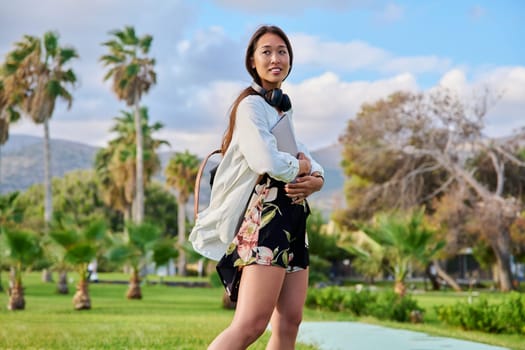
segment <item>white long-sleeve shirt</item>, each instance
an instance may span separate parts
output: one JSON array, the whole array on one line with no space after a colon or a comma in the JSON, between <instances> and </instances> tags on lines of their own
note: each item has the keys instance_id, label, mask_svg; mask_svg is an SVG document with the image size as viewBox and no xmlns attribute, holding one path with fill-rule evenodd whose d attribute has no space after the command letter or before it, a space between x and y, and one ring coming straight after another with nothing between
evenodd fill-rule
<instances>
[{"instance_id":1,"label":"white long-sleeve shirt","mask_svg":"<svg viewBox=\"0 0 525 350\"><path fill-rule=\"evenodd\" d=\"M287 183L292 181L297 177L299 170L299 162L296 157L285 152L280 152L277 148L277 141L270 131L280 118L278 112L259 95L249 95L240 102L237 110L235 127L231 142L220 163L216 173L210 199L210 205L198 214L194 227L189 237L195 250L205 257L215 260L220 260L233 239L235 231L242 216L258 176L266 173L271 177ZM324 176L324 170L313 158L303 143L297 142L299 152L303 152L311 161L311 172L318 172ZM292 110L286 112L292 121Z\"/></svg>"}]
</instances>

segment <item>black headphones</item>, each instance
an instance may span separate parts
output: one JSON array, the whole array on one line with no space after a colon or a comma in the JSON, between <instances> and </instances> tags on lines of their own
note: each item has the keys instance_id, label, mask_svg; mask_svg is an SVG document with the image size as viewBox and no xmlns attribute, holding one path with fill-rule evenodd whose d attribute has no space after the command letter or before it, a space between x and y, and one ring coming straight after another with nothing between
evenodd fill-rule
<instances>
[{"instance_id":1,"label":"black headphones","mask_svg":"<svg viewBox=\"0 0 525 350\"><path fill-rule=\"evenodd\" d=\"M291 109L291 103L290 99L287 94L284 94L281 89L277 88L270 90L266 90L254 81L253 81L251 85L252 88L266 100L266 102L272 106L276 107L282 111L285 112Z\"/></svg>"}]
</instances>

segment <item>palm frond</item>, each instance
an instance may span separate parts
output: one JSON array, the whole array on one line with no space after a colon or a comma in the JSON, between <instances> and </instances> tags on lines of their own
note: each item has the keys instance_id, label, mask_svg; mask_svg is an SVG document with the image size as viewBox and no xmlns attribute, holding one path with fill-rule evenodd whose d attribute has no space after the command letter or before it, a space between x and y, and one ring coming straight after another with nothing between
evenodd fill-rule
<instances>
[{"instance_id":1,"label":"palm frond","mask_svg":"<svg viewBox=\"0 0 525 350\"><path fill-rule=\"evenodd\" d=\"M50 57L54 57L56 56L59 49L58 42L58 33L51 31L49 31L44 34L43 42L44 40L44 47L46 51L46 55Z\"/></svg>"},{"instance_id":2,"label":"palm frond","mask_svg":"<svg viewBox=\"0 0 525 350\"><path fill-rule=\"evenodd\" d=\"M104 65L121 64L119 63L125 62L125 56L123 55L117 55L114 54L110 55L103 55L100 59L100 61L104 63ZM111 68L114 69L116 68Z\"/></svg>"},{"instance_id":3,"label":"palm frond","mask_svg":"<svg viewBox=\"0 0 525 350\"><path fill-rule=\"evenodd\" d=\"M140 47L143 54L147 54L149 51L153 38L151 35L146 35L139 39L139 47Z\"/></svg>"},{"instance_id":4,"label":"palm frond","mask_svg":"<svg viewBox=\"0 0 525 350\"><path fill-rule=\"evenodd\" d=\"M90 242L85 241L81 241L68 248L65 255L65 260L69 262L74 265L86 264L92 261L96 256L97 252L97 248Z\"/></svg>"},{"instance_id":5,"label":"palm frond","mask_svg":"<svg viewBox=\"0 0 525 350\"><path fill-rule=\"evenodd\" d=\"M79 242L80 238L77 232L73 230L67 230L63 229L65 230L53 231L49 233L52 240L59 244L61 246L65 248L69 247Z\"/></svg>"},{"instance_id":6,"label":"palm frond","mask_svg":"<svg viewBox=\"0 0 525 350\"><path fill-rule=\"evenodd\" d=\"M72 59L74 58L78 58L79 56L77 52L74 48L70 47L64 47L60 49L58 62L60 66L64 65Z\"/></svg>"}]
</instances>

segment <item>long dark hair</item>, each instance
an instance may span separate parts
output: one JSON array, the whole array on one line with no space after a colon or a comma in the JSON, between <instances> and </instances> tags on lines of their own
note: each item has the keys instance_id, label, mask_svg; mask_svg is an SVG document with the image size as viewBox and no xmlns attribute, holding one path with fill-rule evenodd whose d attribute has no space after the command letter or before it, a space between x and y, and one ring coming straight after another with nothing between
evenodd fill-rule
<instances>
[{"instance_id":1,"label":"long dark hair","mask_svg":"<svg viewBox=\"0 0 525 350\"><path fill-rule=\"evenodd\" d=\"M258 40L266 33L270 33L278 35L285 43L289 54L290 67L288 73L285 78L288 76L291 70L293 62L293 53L290 41L282 29L276 26L270 25L263 25L256 30L252 36L246 49L245 64L246 69L256 83L262 85L261 80L255 68L252 68L252 58L254 54ZM242 99L243 99L249 95L253 95L258 93L252 88L248 87L241 92L232 105L229 116L229 124L223 137L221 147L222 154L225 153L231 142L232 137L235 124L237 108Z\"/></svg>"}]
</instances>

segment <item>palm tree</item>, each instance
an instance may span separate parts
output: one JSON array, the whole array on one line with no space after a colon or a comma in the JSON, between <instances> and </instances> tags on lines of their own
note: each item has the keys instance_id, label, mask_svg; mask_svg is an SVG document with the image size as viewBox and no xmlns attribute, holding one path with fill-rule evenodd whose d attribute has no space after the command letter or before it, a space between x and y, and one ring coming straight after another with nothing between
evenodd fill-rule
<instances>
[{"instance_id":1,"label":"palm tree","mask_svg":"<svg viewBox=\"0 0 525 350\"><path fill-rule=\"evenodd\" d=\"M89 226L84 229L75 228L61 222L50 232L50 237L58 246L62 247L63 260L68 263L76 269L79 275L79 280L76 293L73 297L73 305L76 310L80 310L91 309L91 301L88 286L88 264L96 257L99 250L107 237L107 231L105 223L101 220L92 222Z\"/></svg>"},{"instance_id":2,"label":"palm tree","mask_svg":"<svg viewBox=\"0 0 525 350\"><path fill-rule=\"evenodd\" d=\"M43 252L37 235L32 232L14 229L16 230L4 230L7 258L10 263L13 272L9 295L8 310L21 310L25 309L24 288L22 278L22 273L23 269L31 266L37 259L41 257Z\"/></svg>"},{"instance_id":3,"label":"palm tree","mask_svg":"<svg viewBox=\"0 0 525 350\"><path fill-rule=\"evenodd\" d=\"M177 193L178 215L178 242L180 247L178 270L180 275L186 275L186 255L183 248L186 241L186 230L185 226L186 218L186 212L185 208L190 196L194 190L194 186L200 162L197 156L186 150L184 153L178 152L170 159L165 171L166 183L170 188L174 188Z\"/></svg>"},{"instance_id":4,"label":"palm tree","mask_svg":"<svg viewBox=\"0 0 525 350\"><path fill-rule=\"evenodd\" d=\"M144 217L144 192L143 169L143 154L144 150L140 111L140 101L143 94L147 93L152 85L156 83L156 74L153 69L155 60L147 56L153 39L152 35L145 35L139 38L136 34L134 28L128 26L121 30L115 30L109 33L115 38L102 44L109 48L110 53L100 58L104 65L110 68L104 78L105 81L111 78L113 79L113 90L119 100L125 101L127 105L134 108L136 140L136 185L134 222L141 223Z\"/></svg>"},{"instance_id":5,"label":"palm tree","mask_svg":"<svg viewBox=\"0 0 525 350\"><path fill-rule=\"evenodd\" d=\"M141 278L141 271L147 266L149 253L153 253L153 259L158 264L163 263L176 255L176 250L171 250L167 249L163 239L161 230L156 226L146 222L139 224L129 222L127 225L128 236L115 236L113 244L108 254L109 260L122 264L128 263L131 267L131 273L128 290L126 295L128 299L142 299L141 286L140 288Z\"/></svg>"},{"instance_id":6,"label":"palm tree","mask_svg":"<svg viewBox=\"0 0 525 350\"><path fill-rule=\"evenodd\" d=\"M22 41L15 43L15 49L8 53L6 62L3 71L5 92L11 102L10 106L16 105L36 123L44 125L44 159L45 209L44 214L45 222L49 224L52 217L52 204L51 173L50 166L51 160L49 128L49 121L55 109L56 100L59 98L67 102L68 110L72 105L73 97L67 89L74 86L76 80L76 76L72 69L66 67L71 60L79 56L73 47L59 47L59 33L49 31L45 33L42 39L26 35Z\"/></svg>"},{"instance_id":7,"label":"palm tree","mask_svg":"<svg viewBox=\"0 0 525 350\"><path fill-rule=\"evenodd\" d=\"M12 101L10 101L9 96L6 91L2 69L0 69L0 185L2 181L1 176L1 147L8 141L9 135L9 130L10 124L15 122L19 119L20 113L12 105Z\"/></svg>"},{"instance_id":8,"label":"palm tree","mask_svg":"<svg viewBox=\"0 0 525 350\"><path fill-rule=\"evenodd\" d=\"M398 295L403 296L406 291L405 280L409 272L412 265L417 265L426 266L432 259L445 245L444 241L436 239L435 232L424 224L424 209L422 208L405 214L398 212L387 214L384 213L376 215L373 225L360 225L360 228L373 240L383 247L384 251L384 255L388 261L395 280L394 290Z\"/></svg>"},{"instance_id":9,"label":"palm tree","mask_svg":"<svg viewBox=\"0 0 525 350\"><path fill-rule=\"evenodd\" d=\"M376 277L380 277L383 272L383 263L385 259L385 248L372 239L362 231L358 231L343 235L339 240L339 245L344 249L356 256L352 261L352 267L372 283L374 283Z\"/></svg>"},{"instance_id":10,"label":"palm tree","mask_svg":"<svg viewBox=\"0 0 525 350\"><path fill-rule=\"evenodd\" d=\"M8 229L15 229L22 221L23 215L21 210L17 207L16 202L20 192L12 192L5 195L0 195L0 235ZM1 268L0 271L0 293L3 289L1 279ZM2 263L1 259L2 257L0 254L0 264ZM3 250L0 246L0 251Z\"/></svg>"},{"instance_id":11,"label":"palm tree","mask_svg":"<svg viewBox=\"0 0 525 350\"><path fill-rule=\"evenodd\" d=\"M116 122L111 131L117 134L115 139L111 140L107 148L103 148L97 153L95 161L95 168L101 184L101 190L104 202L109 206L122 213L126 222L131 219L133 200L135 196L136 174L136 150L135 141L136 137L134 117L130 112L122 111L121 116L113 118ZM141 107L140 112L143 140L143 155L144 183L148 183L152 177L160 168L160 160L156 152L161 145L169 143L166 141L153 138L153 134L164 126L158 122L150 125L147 107Z\"/></svg>"}]
</instances>

